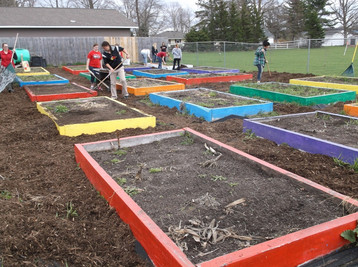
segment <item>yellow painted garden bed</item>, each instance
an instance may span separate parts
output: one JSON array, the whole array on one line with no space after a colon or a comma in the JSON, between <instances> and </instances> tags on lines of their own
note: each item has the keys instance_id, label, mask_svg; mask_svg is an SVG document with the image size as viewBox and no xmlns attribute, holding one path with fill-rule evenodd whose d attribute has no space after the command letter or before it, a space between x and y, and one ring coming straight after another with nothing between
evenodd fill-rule
<instances>
[{"instance_id":1,"label":"yellow painted garden bed","mask_svg":"<svg viewBox=\"0 0 358 267\"><path fill-rule=\"evenodd\" d=\"M352 77L344 77L336 76L338 77L328 76L319 76L315 77L309 77L297 79L290 79L289 83L293 84L311 86L328 88L349 90L358 92L358 78ZM338 79L343 79L348 81L351 80L352 84L347 83L331 82L326 82L318 81L326 78L330 78L340 80Z\"/></svg>"},{"instance_id":2,"label":"yellow painted garden bed","mask_svg":"<svg viewBox=\"0 0 358 267\"><path fill-rule=\"evenodd\" d=\"M57 101L41 102L37 102L37 108L41 113L50 117L54 122L60 134L61 135L72 136L76 136L84 134L94 134L108 132L130 128L140 128L144 129L150 127L155 127L156 123L156 118L137 109L129 107L125 104L107 97L91 97L93 98L79 99L70 99ZM70 116L69 123L66 123L66 118ZM90 115L94 113L98 113L98 116ZM107 114L110 119L106 119ZM59 111L61 107L61 113ZM65 114L67 111L68 115Z\"/></svg>"},{"instance_id":3,"label":"yellow painted garden bed","mask_svg":"<svg viewBox=\"0 0 358 267\"><path fill-rule=\"evenodd\" d=\"M45 75L49 75L50 73L50 72L42 67L31 67L31 68L30 72L23 72L23 69L15 69L16 75L19 76L30 76Z\"/></svg>"}]
</instances>

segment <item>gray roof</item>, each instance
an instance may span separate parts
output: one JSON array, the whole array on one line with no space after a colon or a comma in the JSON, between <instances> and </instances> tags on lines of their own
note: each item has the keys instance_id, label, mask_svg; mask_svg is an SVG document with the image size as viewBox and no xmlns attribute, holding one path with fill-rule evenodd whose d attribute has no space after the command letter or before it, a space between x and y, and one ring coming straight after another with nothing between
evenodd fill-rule
<instances>
[{"instance_id":1,"label":"gray roof","mask_svg":"<svg viewBox=\"0 0 358 267\"><path fill-rule=\"evenodd\" d=\"M0 28L137 28L137 25L133 22L125 17L125 15L114 9L104 9L58 8L27 8L3 7L0 10Z\"/></svg>"},{"instance_id":2,"label":"gray roof","mask_svg":"<svg viewBox=\"0 0 358 267\"><path fill-rule=\"evenodd\" d=\"M183 32L175 31L167 31L163 32L159 34L155 35L155 37L164 37L172 39L183 39L185 38L185 34Z\"/></svg>"}]
</instances>

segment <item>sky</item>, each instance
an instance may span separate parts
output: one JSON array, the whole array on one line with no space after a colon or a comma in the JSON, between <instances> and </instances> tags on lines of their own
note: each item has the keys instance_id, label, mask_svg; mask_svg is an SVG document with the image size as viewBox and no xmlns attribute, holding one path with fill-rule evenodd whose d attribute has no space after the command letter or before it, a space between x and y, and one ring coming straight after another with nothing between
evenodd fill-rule
<instances>
[{"instance_id":1,"label":"sky","mask_svg":"<svg viewBox=\"0 0 358 267\"><path fill-rule=\"evenodd\" d=\"M181 6L185 8L189 8L192 9L193 12L198 10L198 6L194 3L196 3L196 0L179 0L181 1L175 0L170 0L165 2L178 2Z\"/></svg>"}]
</instances>

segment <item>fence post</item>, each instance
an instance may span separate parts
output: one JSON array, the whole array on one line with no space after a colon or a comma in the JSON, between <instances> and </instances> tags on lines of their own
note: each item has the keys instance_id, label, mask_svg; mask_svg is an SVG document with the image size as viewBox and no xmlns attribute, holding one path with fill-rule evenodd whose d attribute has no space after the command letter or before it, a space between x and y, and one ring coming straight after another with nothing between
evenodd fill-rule
<instances>
[{"instance_id":1,"label":"fence post","mask_svg":"<svg viewBox=\"0 0 358 267\"><path fill-rule=\"evenodd\" d=\"M196 59L197 63L196 61L197 64L195 65L199 66L199 55L198 46L198 42L196 42Z\"/></svg>"},{"instance_id":2,"label":"fence post","mask_svg":"<svg viewBox=\"0 0 358 267\"><path fill-rule=\"evenodd\" d=\"M224 40L224 66L226 69L226 43Z\"/></svg>"},{"instance_id":3,"label":"fence post","mask_svg":"<svg viewBox=\"0 0 358 267\"><path fill-rule=\"evenodd\" d=\"M307 66L307 71L306 69L307 73L309 73L309 69L310 57L310 53L311 39L308 39L308 51Z\"/></svg>"}]
</instances>

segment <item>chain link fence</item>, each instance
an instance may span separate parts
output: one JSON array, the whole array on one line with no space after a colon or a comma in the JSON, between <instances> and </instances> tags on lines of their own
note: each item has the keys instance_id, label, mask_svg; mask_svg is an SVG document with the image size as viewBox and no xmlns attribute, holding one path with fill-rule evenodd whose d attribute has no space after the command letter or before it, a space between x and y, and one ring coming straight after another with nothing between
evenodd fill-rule
<instances>
[{"instance_id":1,"label":"chain link fence","mask_svg":"<svg viewBox=\"0 0 358 267\"><path fill-rule=\"evenodd\" d=\"M357 38L342 39L304 39L292 42L276 43L272 43L267 52L268 67L271 71L297 73L311 73L317 75L339 75L351 64ZM258 69L253 65L254 57L254 52L261 43L217 42L189 42L182 44L183 57L182 64L191 64L195 66L210 66L230 68L236 68L243 72L254 71Z\"/></svg>"}]
</instances>

